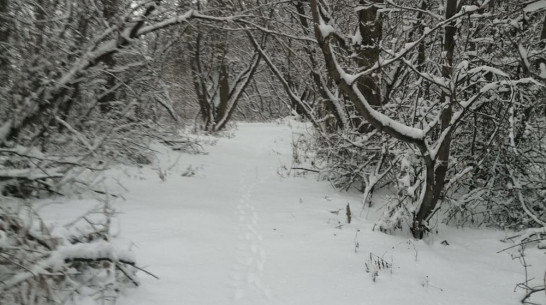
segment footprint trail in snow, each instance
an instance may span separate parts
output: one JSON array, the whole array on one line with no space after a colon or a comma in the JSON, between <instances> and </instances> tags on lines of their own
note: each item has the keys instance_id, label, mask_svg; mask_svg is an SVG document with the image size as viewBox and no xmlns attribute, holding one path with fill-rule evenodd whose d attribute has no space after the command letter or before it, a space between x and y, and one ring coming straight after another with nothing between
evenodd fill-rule
<instances>
[{"instance_id":1,"label":"footprint trail in snow","mask_svg":"<svg viewBox=\"0 0 546 305\"><path fill-rule=\"evenodd\" d=\"M263 282L262 275L266 261L266 252L263 246L263 236L259 233L258 228L259 215L252 199L252 193L257 183L247 184L246 177L242 177L240 182L241 186L240 190L241 197L237 205L238 231L238 240L236 261L233 267L233 273L232 278L234 282L234 291L233 300L237 303L247 300L251 300L257 297L266 299L270 298L271 291Z\"/></svg>"}]
</instances>

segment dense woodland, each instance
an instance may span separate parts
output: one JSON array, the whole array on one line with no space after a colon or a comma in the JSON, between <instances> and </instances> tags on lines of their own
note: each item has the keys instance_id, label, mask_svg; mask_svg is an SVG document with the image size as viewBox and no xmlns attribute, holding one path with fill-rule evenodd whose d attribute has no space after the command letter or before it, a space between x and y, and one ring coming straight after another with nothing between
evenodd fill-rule
<instances>
[{"instance_id":1,"label":"dense woodland","mask_svg":"<svg viewBox=\"0 0 546 305\"><path fill-rule=\"evenodd\" d=\"M419 240L435 230L430 220L439 214L447 224L495 227L520 231L519 242L544 239L546 232L546 29L546 0L450 0L270 1L212 0L208 1L44 0L0 0L0 187L4 198L38 198L67 195L75 188L86 188L79 175L100 172L114 163L149 164L153 158L146 145L155 140L180 149L191 149L192 141L184 137L184 132L220 133L236 120L266 121L290 115L312 123L315 131L313 143L307 149L314 157L313 163L300 166L318 172L340 190L356 189L362 192L364 205L374 205L374 190L389 188L393 195L377 227L383 231L408 230ZM55 245L10 229L17 243L52 249ZM21 221L0 207L0 231L17 227ZM15 286L0 287L0 293Z\"/></svg>"}]
</instances>

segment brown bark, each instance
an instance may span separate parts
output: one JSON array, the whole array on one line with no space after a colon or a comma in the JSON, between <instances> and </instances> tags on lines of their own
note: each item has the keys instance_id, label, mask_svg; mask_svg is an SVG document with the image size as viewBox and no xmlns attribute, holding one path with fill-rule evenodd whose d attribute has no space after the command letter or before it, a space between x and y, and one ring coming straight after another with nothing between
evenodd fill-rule
<instances>
[{"instance_id":1,"label":"brown bark","mask_svg":"<svg viewBox=\"0 0 546 305\"><path fill-rule=\"evenodd\" d=\"M370 68L378 61L380 53L380 44L382 37L382 16L378 12L378 6L374 4L382 4L384 0L360 0L361 5L366 5L366 8L362 9L358 12L359 22L358 29L362 38L360 45L356 46L358 50L357 62L360 68L366 69ZM381 107L381 91L379 85L379 79L378 75L371 74L365 75L358 80L358 87L370 105L377 107Z\"/></svg>"},{"instance_id":2,"label":"brown bark","mask_svg":"<svg viewBox=\"0 0 546 305\"><path fill-rule=\"evenodd\" d=\"M225 105L226 109L222 116L218 116L216 124L213 128L214 132L220 130L224 128L231 118L234 112L243 93L250 83L254 76L256 72L260 62L263 56L260 52L256 51L249 65L243 73L243 77L235 79L227 97L228 97L227 101ZM263 48L266 42L266 35L263 35L261 43ZM228 83L226 80L226 89L229 89ZM252 41L252 36L248 38ZM230 76L226 72L226 77Z\"/></svg>"},{"instance_id":3,"label":"brown bark","mask_svg":"<svg viewBox=\"0 0 546 305\"><path fill-rule=\"evenodd\" d=\"M290 85L281 72L271 60L265 53L251 33L248 33L251 42L255 48L262 56L265 62L270 68L273 73L281 83L290 100L294 104L302 105L301 106L304 112L304 116L310 120L315 128L323 132L322 126L318 123L314 116L310 107L303 103L299 98L293 91Z\"/></svg>"},{"instance_id":4,"label":"brown bark","mask_svg":"<svg viewBox=\"0 0 546 305\"><path fill-rule=\"evenodd\" d=\"M80 84L75 84L72 92L70 96L65 104L61 104L59 108L60 116L62 120L66 121L74 104L80 99ZM74 45L79 46L84 44L86 38L88 37L89 21L87 18L77 18L79 19L77 23L78 34L75 38L76 44ZM58 130L62 133L66 126L62 124L58 124ZM72 52L76 52L75 47Z\"/></svg>"},{"instance_id":5,"label":"brown bark","mask_svg":"<svg viewBox=\"0 0 546 305\"><path fill-rule=\"evenodd\" d=\"M106 114L110 112L112 107L111 104L116 98L116 90L109 90L116 86L116 78L111 74L106 74L106 88L107 92L98 100L98 103L101 113ZM103 0L103 16L105 20L109 23L111 23L116 15L118 10L118 0ZM116 60L113 53L108 55L102 60L107 68L113 68L116 64Z\"/></svg>"},{"instance_id":6,"label":"brown bark","mask_svg":"<svg viewBox=\"0 0 546 305\"><path fill-rule=\"evenodd\" d=\"M9 61L7 49L6 45L9 43L10 29L10 23L8 19L9 9L9 0L0 0L0 89L7 84L9 77Z\"/></svg>"},{"instance_id":7,"label":"brown bark","mask_svg":"<svg viewBox=\"0 0 546 305\"><path fill-rule=\"evenodd\" d=\"M426 222L433 212L439 200L443 188L448 166L451 137L451 120L453 113L451 96L444 92L440 100L444 106L440 114L440 134L448 130L444 138L440 140L440 147L436 156L430 156L425 139L400 131L387 122L382 121L377 115L372 113L371 104L364 94L360 95L359 89L368 90L370 89L357 84L356 88L347 83L342 77L337 65L329 42L323 38L319 26L320 16L317 0L310 0L312 15L315 25L315 36L324 56L328 73L335 81L343 93L351 99L360 115L370 123L373 127L390 135L399 140L416 146L420 151L425 166L426 172L423 200L416 214L411 230L415 238L422 238L427 229ZM454 22L447 25L444 34L444 44L443 49L445 56L442 68L442 77L450 78L452 70L456 28ZM457 0L447 0L446 11L446 19L452 17L457 12ZM370 66L375 63L367 62Z\"/></svg>"},{"instance_id":8,"label":"brown bark","mask_svg":"<svg viewBox=\"0 0 546 305\"><path fill-rule=\"evenodd\" d=\"M441 140L440 146L436 160L427 165L427 175L426 179L427 185L425 192L424 199L415 216L412 231L415 238L422 238L427 226L425 223L434 211L439 200L443 189L448 168L452 131L449 131L443 140ZM442 66L442 76L449 79L451 77L455 44L455 36L456 30L454 21L445 27L443 51L445 55L444 62ZM453 113L451 97L442 91L440 99L440 104L445 105L440 114L440 134L446 130L451 124L451 120ZM457 10L457 0L448 0L446 6L446 20L455 15Z\"/></svg>"},{"instance_id":9,"label":"brown bark","mask_svg":"<svg viewBox=\"0 0 546 305\"><path fill-rule=\"evenodd\" d=\"M328 114L333 114L335 119L333 123L331 118L326 122L328 132L333 132L337 129L343 129L347 128L345 120L342 118L344 117L335 106L333 101L330 98L327 92L320 75L317 71L311 71L311 76L313 80L315 87L320 95L325 104L324 108ZM300 0L294 3L302 29L305 35L309 35L310 31L311 31L304 7L303 3ZM306 42L304 50L310 61L312 67L318 67L319 65L314 55L313 46L308 42ZM299 109L303 110L301 105L297 105Z\"/></svg>"},{"instance_id":10,"label":"brown bark","mask_svg":"<svg viewBox=\"0 0 546 305\"><path fill-rule=\"evenodd\" d=\"M422 40L419 44L418 48L417 65L417 70L422 73L424 66L426 57L425 54L426 44L426 40ZM420 20L424 17L422 12L417 13L417 22L419 22L417 33L418 37L422 36L424 32L424 26ZM424 11L428 10L428 0L422 0L420 9Z\"/></svg>"},{"instance_id":11,"label":"brown bark","mask_svg":"<svg viewBox=\"0 0 546 305\"><path fill-rule=\"evenodd\" d=\"M319 11L317 0L310 0L312 16L315 23L315 37L320 47L325 60L327 70L329 75L339 87L344 94L352 101L358 113L372 125L380 131L382 131L392 136L397 139L407 143L414 144L424 153L426 153L426 146L423 140L404 133L400 133L394 128L388 124L385 124L376 117L371 114L371 110L362 102L358 94L351 85L346 83L337 69L334 57L332 53L331 48L328 41L325 41L319 28L319 21L321 17Z\"/></svg>"},{"instance_id":12,"label":"brown bark","mask_svg":"<svg viewBox=\"0 0 546 305\"><path fill-rule=\"evenodd\" d=\"M544 18L541 34L540 39L542 40L546 39L546 15Z\"/></svg>"},{"instance_id":13,"label":"brown bark","mask_svg":"<svg viewBox=\"0 0 546 305\"><path fill-rule=\"evenodd\" d=\"M128 39L119 36L116 48L110 48L91 57L92 58L81 57L74 62L72 66L73 69L66 79L58 79L58 82L53 86L43 86L38 88L35 93L35 98L32 98L34 105L21 107L15 111L15 118L4 123L3 127L7 128L7 132L4 137L0 137L0 145L4 144L6 140L13 140L17 138L21 130L33 123L40 121L44 113L56 107L61 107L66 101L65 97L81 80L76 79L80 73L103 62L109 55L117 53L121 49L129 45L131 40L143 35L177 23L176 22L144 32L139 32L144 25L144 21L134 24L126 23L125 25L132 30ZM143 18L149 16L157 7L150 4L142 14Z\"/></svg>"},{"instance_id":14,"label":"brown bark","mask_svg":"<svg viewBox=\"0 0 546 305\"><path fill-rule=\"evenodd\" d=\"M188 46L194 57L191 61L191 72L194 86L199 106L199 112L202 120L205 125L207 129L210 122L210 115L211 111L209 101L208 101L206 85L201 77L203 72L201 64L201 60L200 56L201 50L201 42L202 36L199 32L196 37L195 48L190 44Z\"/></svg>"},{"instance_id":15,"label":"brown bark","mask_svg":"<svg viewBox=\"0 0 546 305\"><path fill-rule=\"evenodd\" d=\"M200 109L200 114L205 124L203 129L213 132L218 131L224 128L231 118L244 91L250 83L260 63L262 56L257 50L245 69L239 73L231 79L226 60L230 40L225 38L224 33L218 35L212 34L212 39L208 42L213 51L213 62L210 66L206 67L201 56L201 47L203 35L199 32L196 39L195 48L190 44L189 47L192 52L194 57L191 62L193 81ZM210 80L205 78L207 68L214 69L209 74L217 76L212 79L214 92L209 92L207 81ZM265 35L262 39L262 44L265 44Z\"/></svg>"},{"instance_id":16,"label":"brown bark","mask_svg":"<svg viewBox=\"0 0 546 305\"><path fill-rule=\"evenodd\" d=\"M228 105L230 97L229 79L229 75L227 71L226 65L223 61L220 65L219 88L219 92L220 102L217 109L215 116L217 118L221 118L225 115L228 110Z\"/></svg>"}]
</instances>

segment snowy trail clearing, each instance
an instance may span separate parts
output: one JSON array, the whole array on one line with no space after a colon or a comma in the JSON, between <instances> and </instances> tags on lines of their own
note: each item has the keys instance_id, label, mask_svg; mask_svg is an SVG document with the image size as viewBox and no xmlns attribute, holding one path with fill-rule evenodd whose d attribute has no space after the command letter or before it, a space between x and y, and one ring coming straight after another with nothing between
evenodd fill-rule
<instances>
[{"instance_id":1,"label":"snowy trail clearing","mask_svg":"<svg viewBox=\"0 0 546 305\"><path fill-rule=\"evenodd\" d=\"M159 179L158 170L149 169L114 171L127 190L124 200L113 202L119 212L120 236L134 242L138 264L158 276L158 280L139 273L142 284L140 288L127 290L118 304L174 305L269 304L289 305L376 304L496 304L517 304L522 292L513 292L515 284L524 280L522 266L506 253L495 254L499 250L509 245L498 242L506 233L493 231L461 230L441 227L440 233L426 241L414 241L406 235L393 236L371 231L376 210L371 210L369 220L357 217L360 210L358 194L336 193L326 182L318 182L311 177L283 177L281 166L289 167L292 154L292 131L284 125L268 124L241 124L233 139L220 139L216 145L207 148L208 155L180 155L171 151L160 155L160 168L167 169L165 182ZM81 200L68 206L50 205L41 208L47 219L62 224L81 214L88 201ZM383 270L377 269L376 282L365 269L366 263L374 268L370 253L380 256L394 267ZM534 264L539 277L546 265L539 250L530 249L528 262ZM355 213L353 224L346 224L344 209L349 202ZM449 246L441 245L442 240L448 240Z\"/></svg>"}]
</instances>

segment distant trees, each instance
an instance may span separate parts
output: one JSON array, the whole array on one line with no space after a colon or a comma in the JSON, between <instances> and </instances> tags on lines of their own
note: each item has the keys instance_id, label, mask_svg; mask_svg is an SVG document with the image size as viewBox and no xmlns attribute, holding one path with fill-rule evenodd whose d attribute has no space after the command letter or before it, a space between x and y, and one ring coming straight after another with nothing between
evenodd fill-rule
<instances>
[{"instance_id":1,"label":"distant trees","mask_svg":"<svg viewBox=\"0 0 546 305\"><path fill-rule=\"evenodd\" d=\"M187 45L191 53L191 73L193 78L194 88L199 105L200 117L205 130L216 131L223 129L234 113L245 91L251 83L261 61L261 55L249 47L244 36L237 33L214 26L210 27L202 26L194 32L192 39ZM205 4L197 3L199 9L206 5L206 9L217 9L227 11L231 14L235 14L239 11L246 9L249 4L240 2L237 6L227 4L222 1L211 1Z\"/></svg>"}]
</instances>

